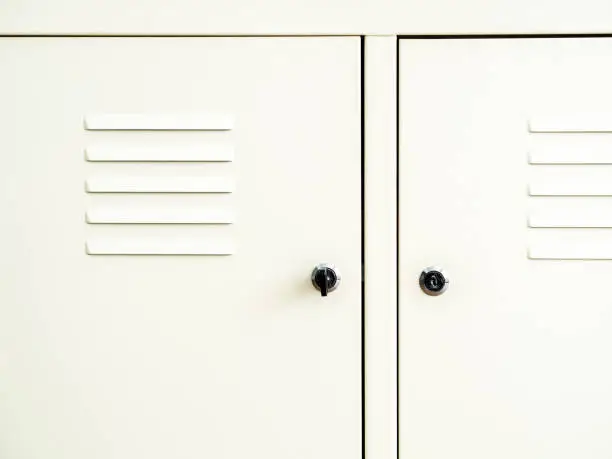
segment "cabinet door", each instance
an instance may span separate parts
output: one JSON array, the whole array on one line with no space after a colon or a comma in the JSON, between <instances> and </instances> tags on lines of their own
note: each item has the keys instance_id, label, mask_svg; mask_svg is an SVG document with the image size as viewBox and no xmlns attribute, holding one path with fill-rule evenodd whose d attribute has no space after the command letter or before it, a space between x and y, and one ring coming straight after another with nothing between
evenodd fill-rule
<instances>
[{"instance_id":1,"label":"cabinet door","mask_svg":"<svg viewBox=\"0 0 612 459\"><path fill-rule=\"evenodd\" d=\"M483 458L565 459L576 458L604 459L612 456L610 433L612 429L612 301L607 290L612 276L612 165L612 39L475 39L467 40L404 40L400 46L400 309L400 447L402 459ZM422 269L432 266L442 269L449 282L447 290L438 296L426 295L418 285Z\"/></svg>"},{"instance_id":2,"label":"cabinet door","mask_svg":"<svg viewBox=\"0 0 612 459\"><path fill-rule=\"evenodd\" d=\"M358 458L361 450L361 242L360 39L339 38L0 38L0 202L2 227L0 277L0 456L8 458L87 459ZM334 263L342 275L340 287L324 299L311 283L311 271L320 262Z\"/></svg>"}]
</instances>

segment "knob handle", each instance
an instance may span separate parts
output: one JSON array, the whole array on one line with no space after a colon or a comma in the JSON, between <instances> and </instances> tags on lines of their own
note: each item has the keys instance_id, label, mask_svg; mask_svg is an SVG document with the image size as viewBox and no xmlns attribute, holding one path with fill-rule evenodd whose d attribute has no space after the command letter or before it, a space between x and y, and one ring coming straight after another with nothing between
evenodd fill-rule
<instances>
[{"instance_id":1,"label":"knob handle","mask_svg":"<svg viewBox=\"0 0 612 459\"><path fill-rule=\"evenodd\" d=\"M311 279L314 287L320 291L322 297L326 297L328 293L334 291L339 285L341 278L337 270L333 265L323 263L316 266L312 272Z\"/></svg>"}]
</instances>

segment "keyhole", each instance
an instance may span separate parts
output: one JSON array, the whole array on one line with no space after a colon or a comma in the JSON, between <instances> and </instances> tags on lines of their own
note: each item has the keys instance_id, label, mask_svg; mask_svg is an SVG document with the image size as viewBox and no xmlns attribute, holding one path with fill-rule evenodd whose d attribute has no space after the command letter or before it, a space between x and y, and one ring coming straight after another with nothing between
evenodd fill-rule
<instances>
[{"instance_id":1,"label":"keyhole","mask_svg":"<svg viewBox=\"0 0 612 459\"><path fill-rule=\"evenodd\" d=\"M437 276L435 275L433 275L429 277L429 285L430 289L434 290L438 290L439 288L439 280Z\"/></svg>"}]
</instances>

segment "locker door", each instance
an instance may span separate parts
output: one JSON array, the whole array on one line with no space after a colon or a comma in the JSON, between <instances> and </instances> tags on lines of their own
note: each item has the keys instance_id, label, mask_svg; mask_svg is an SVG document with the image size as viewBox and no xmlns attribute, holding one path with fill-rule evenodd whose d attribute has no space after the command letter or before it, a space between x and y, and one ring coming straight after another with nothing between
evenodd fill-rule
<instances>
[{"instance_id":1,"label":"locker door","mask_svg":"<svg viewBox=\"0 0 612 459\"><path fill-rule=\"evenodd\" d=\"M358 458L361 453L361 236L360 39L339 38L0 38L0 204L2 225L0 275L0 455L4 458L87 459ZM341 274L340 286L324 299L311 282L312 269L320 262L333 263Z\"/></svg>"},{"instance_id":2,"label":"locker door","mask_svg":"<svg viewBox=\"0 0 612 459\"><path fill-rule=\"evenodd\" d=\"M608 287L612 278L612 155L612 39L459 39L455 40L402 40L400 46L400 284L399 317L400 455L402 459L578 458L602 459L612 457L612 361L612 302ZM419 283L422 271L430 266L442 271L445 279L428 277L433 291L448 287L441 295L425 294Z\"/></svg>"}]
</instances>

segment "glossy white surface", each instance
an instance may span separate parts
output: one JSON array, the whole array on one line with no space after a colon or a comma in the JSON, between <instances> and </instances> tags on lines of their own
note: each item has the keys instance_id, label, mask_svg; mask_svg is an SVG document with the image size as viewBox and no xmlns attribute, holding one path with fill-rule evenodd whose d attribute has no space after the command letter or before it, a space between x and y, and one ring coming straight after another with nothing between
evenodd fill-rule
<instances>
[{"instance_id":1,"label":"glossy white surface","mask_svg":"<svg viewBox=\"0 0 612 459\"><path fill-rule=\"evenodd\" d=\"M204 458L329 459L361 457L361 249L360 41L356 38L194 39L0 38L0 126L0 206L2 214L0 280L0 449L2 458L89 459L200 459ZM83 149L97 140L120 143L204 141L211 136L231 140L237 151L232 163L95 163L84 160ZM82 126L84 113L172 113L203 109L235 114L240 121L232 132L209 132L85 131ZM236 212L235 225L125 224L89 225L84 220L85 209L121 206L164 208L190 206ZM183 193L86 193L82 184L90 176L123 177L230 177L238 184L235 193L222 195ZM237 248L232 256L87 256L85 240L93 251L125 251L128 241L152 241L156 244L140 250L172 252L178 243L183 249L229 241ZM343 274L341 287L325 299L310 284L311 269L322 260L335 263Z\"/></svg>"},{"instance_id":2,"label":"glossy white surface","mask_svg":"<svg viewBox=\"0 0 612 459\"><path fill-rule=\"evenodd\" d=\"M612 427L612 365L608 356L612 345L612 315L607 290L612 275L612 232L609 228L529 228L526 221L532 212L549 215L561 212L578 218L586 208L610 213L611 197L528 197L528 184L558 183L551 194L574 194L577 190L596 189L611 195L609 165L529 165L528 157L531 135L526 124L533 113L603 113L606 120L611 116L612 94L608 89L612 76L612 39L542 40L401 40L400 45L400 286L399 290L400 458L540 459L609 458L612 454L610 435ZM438 298L422 294L418 282L420 270L431 265L439 265L450 274L449 290Z\"/></svg>"}]
</instances>

